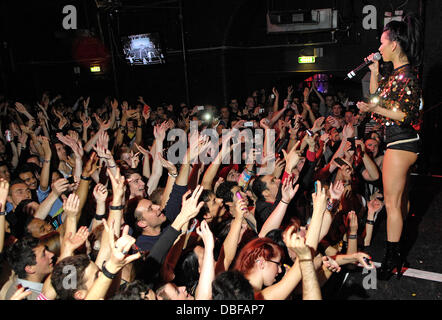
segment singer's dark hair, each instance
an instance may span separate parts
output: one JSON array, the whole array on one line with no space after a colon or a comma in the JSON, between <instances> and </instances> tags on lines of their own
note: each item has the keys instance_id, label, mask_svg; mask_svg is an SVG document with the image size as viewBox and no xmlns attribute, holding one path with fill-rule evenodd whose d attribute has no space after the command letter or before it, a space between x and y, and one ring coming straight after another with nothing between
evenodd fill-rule
<instances>
[{"instance_id":1,"label":"singer's dark hair","mask_svg":"<svg viewBox=\"0 0 442 320\"><path fill-rule=\"evenodd\" d=\"M413 67L417 67L421 65L423 56L422 43L423 40L422 35L423 29L421 20L414 14L409 14L404 17L403 21L392 21L388 23L385 27L383 31L389 31L388 36L390 41L397 41L404 53L407 57L410 63Z\"/></svg>"}]
</instances>

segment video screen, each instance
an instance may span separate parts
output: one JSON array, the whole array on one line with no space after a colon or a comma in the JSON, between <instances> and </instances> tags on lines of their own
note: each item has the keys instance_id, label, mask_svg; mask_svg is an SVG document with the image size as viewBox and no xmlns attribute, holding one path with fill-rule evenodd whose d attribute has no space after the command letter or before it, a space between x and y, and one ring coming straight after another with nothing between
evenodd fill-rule
<instances>
[{"instance_id":1,"label":"video screen","mask_svg":"<svg viewBox=\"0 0 442 320\"><path fill-rule=\"evenodd\" d=\"M159 33L147 33L145 34L134 35L123 37L122 39L124 58L129 65L142 65L165 64L165 59L161 45Z\"/></svg>"}]
</instances>

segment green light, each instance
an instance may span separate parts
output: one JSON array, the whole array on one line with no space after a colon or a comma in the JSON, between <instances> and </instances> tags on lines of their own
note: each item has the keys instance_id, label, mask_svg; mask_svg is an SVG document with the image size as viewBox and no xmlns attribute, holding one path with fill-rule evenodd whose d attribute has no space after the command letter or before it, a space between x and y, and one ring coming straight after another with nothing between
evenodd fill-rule
<instances>
[{"instance_id":1,"label":"green light","mask_svg":"<svg viewBox=\"0 0 442 320\"><path fill-rule=\"evenodd\" d=\"M298 57L298 63L302 64L309 63L315 63L315 56L301 56L303 57Z\"/></svg>"}]
</instances>

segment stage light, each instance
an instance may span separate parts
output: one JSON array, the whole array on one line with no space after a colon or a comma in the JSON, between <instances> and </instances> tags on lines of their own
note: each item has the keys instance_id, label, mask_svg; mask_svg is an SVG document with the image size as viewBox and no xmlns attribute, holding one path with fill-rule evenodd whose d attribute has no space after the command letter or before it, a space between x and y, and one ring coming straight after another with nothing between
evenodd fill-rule
<instances>
[{"instance_id":1,"label":"stage light","mask_svg":"<svg viewBox=\"0 0 442 320\"><path fill-rule=\"evenodd\" d=\"M315 56L300 56L302 57L298 57L298 63L302 64L311 63L315 63Z\"/></svg>"},{"instance_id":2,"label":"stage light","mask_svg":"<svg viewBox=\"0 0 442 320\"><path fill-rule=\"evenodd\" d=\"M90 69L91 72L94 73L101 72L101 67L99 66L91 66Z\"/></svg>"}]
</instances>

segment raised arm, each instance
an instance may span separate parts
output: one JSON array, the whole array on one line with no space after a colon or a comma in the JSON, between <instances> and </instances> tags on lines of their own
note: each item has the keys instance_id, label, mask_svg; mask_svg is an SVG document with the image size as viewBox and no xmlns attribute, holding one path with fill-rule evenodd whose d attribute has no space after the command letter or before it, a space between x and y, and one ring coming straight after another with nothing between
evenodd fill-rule
<instances>
[{"instance_id":1,"label":"raised arm","mask_svg":"<svg viewBox=\"0 0 442 320\"><path fill-rule=\"evenodd\" d=\"M244 219L244 213L248 210L244 200L241 199L236 202L236 213L234 219L231 223L229 232L225 239L223 244L224 252L224 270L228 270L230 266L236 255L238 245L241 235L241 230Z\"/></svg>"},{"instance_id":2,"label":"raised arm","mask_svg":"<svg viewBox=\"0 0 442 320\"><path fill-rule=\"evenodd\" d=\"M6 201L9 191L9 182L2 178L0 178L0 253L4 252L3 251L5 235L5 226L6 206Z\"/></svg>"},{"instance_id":3,"label":"raised arm","mask_svg":"<svg viewBox=\"0 0 442 320\"><path fill-rule=\"evenodd\" d=\"M299 263L302 276L302 288L303 300L322 300L322 296L313 261L311 248L306 244L306 240L302 234L298 233L299 234L293 234L290 236L289 243L288 247L295 251Z\"/></svg>"},{"instance_id":4,"label":"raised arm","mask_svg":"<svg viewBox=\"0 0 442 320\"><path fill-rule=\"evenodd\" d=\"M348 245L347 254L352 254L357 252L357 241L358 243L357 236L358 225L357 216L355 212L356 211L350 211L347 216L348 234L347 232Z\"/></svg>"},{"instance_id":5,"label":"raised arm","mask_svg":"<svg viewBox=\"0 0 442 320\"><path fill-rule=\"evenodd\" d=\"M259 233L258 237L265 237L269 231L279 228L282 222L286 212L289 204L294 197L296 193L299 188L299 184L294 186L295 181L290 177L284 181L282 187L282 199L265 222Z\"/></svg>"},{"instance_id":6,"label":"raised arm","mask_svg":"<svg viewBox=\"0 0 442 320\"><path fill-rule=\"evenodd\" d=\"M195 300L212 300L212 283L215 277L213 248L214 250L214 240L213 235L205 219L201 224L196 231L199 236L203 239L204 245L204 256L199 279L197 287L195 293Z\"/></svg>"},{"instance_id":7,"label":"raised arm","mask_svg":"<svg viewBox=\"0 0 442 320\"><path fill-rule=\"evenodd\" d=\"M167 203L174 184L178 175L178 173L177 169L174 164L173 164L169 161L165 160L162 156L161 153L158 153L158 156L163 167L164 168L168 171L168 178L164 192L162 198L161 205L161 209L165 208L165 207ZM149 162L149 159L144 160Z\"/></svg>"},{"instance_id":8,"label":"raised arm","mask_svg":"<svg viewBox=\"0 0 442 320\"><path fill-rule=\"evenodd\" d=\"M363 153L363 157L362 158L365 169L362 173L363 178L367 181L374 181L378 180L380 175L379 172L378 168L376 164L373 160L365 151L365 145L362 140L357 140L356 139L355 144L360 147Z\"/></svg>"},{"instance_id":9,"label":"raised arm","mask_svg":"<svg viewBox=\"0 0 442 320\"><path fill-rule=\"evenodd\" d=\"M143 159L143 176L147 178L148 179L150 178L151 174L150 164L149 153L147 150L135 143L136 148L137 146L138 151L142 153L144 158ZM153 147L154 149L154 146Z\"/></svg>"},{"instance_id":10,"label":"raised arm","mask_svg":"<svg viewBox=\"0 0 442 320\"><path fill-rule=\"evenodd\" d=\"M124 228L122 236L116 241L114 240L114 236L111 231L112 228L112 222L110 227L104 220L103 223L108 235L108 245L111 249L111 254L110 259L102 266L107 272L100 272L99 276L94 282L87 294L85 300L97 300L104 299L114 279L124 266L140 258L142 256L139 252L132 255L127 255L132 246L136 241L134 238L128 235L129 229L128 225Z\"/></svg>"},{"instance_id":11,"label":"raised arm","mask_svg":"<svg viewBox=\"0 0 442 320\"><path fill-rule=\"evenodd\" d=\"M155 150L153 150L153 156L152 173L148 181L147 186L149 196L157 187L163 171L163 168L160 160L158 157L158 153L163 153L163 142L165 138L168 127L165 121L161 125L154 126L155 146Z\"/></svg>"},{"instance_id":12,"label":"raised arm","mask_svg":"<svg viewBox=\"0 0 442 320\"><path fill-rule=\"evenodd\" d=\"M39 136L38 139L41 144L44 151L43 164L40 176L40 186L39 186L41 191L46 191L48 188L49 180L50 168L50 164L52 153L49 142L48 138L43 136Z\"/></svg>"},{"instance_id":13,"label":"raised arm","mask_svg":"<svg viewBox=\"0 0 442 320\"><path fill-rule=\"evenodd\" d=\"M279 93L276 88L277 87L273 87L272 90L273 94L275 95L275 99L273 105L273 112L277 112L278 111L279 99Z\"/></svg>"}]
</instances>

